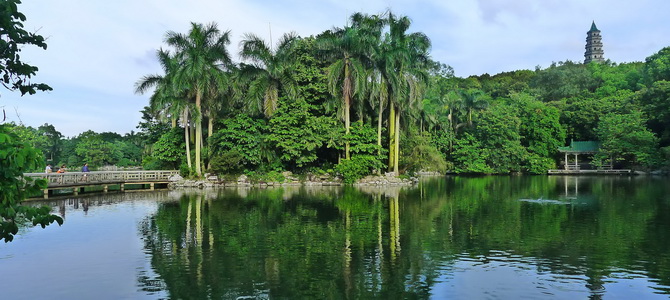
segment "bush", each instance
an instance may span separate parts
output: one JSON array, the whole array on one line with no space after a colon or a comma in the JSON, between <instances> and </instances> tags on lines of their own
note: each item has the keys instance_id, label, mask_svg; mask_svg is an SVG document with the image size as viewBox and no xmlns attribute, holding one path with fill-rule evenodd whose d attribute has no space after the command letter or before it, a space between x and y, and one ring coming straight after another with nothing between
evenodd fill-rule
<instances>
[{"instance_id":1,"label":"bush","mask_svg":"<svg viewBox=\"0 0 670 300\"><path fill-rule=\"evenodd\" d=\"M279 182L281 183L285 181L285 178L281 172L277 171L271 171L267 173L260 173L253 171L251 171L246 173L248 179L251 183L268 182Z\"/></svg>"},{"instance_id":2,"label":"bush","mask_svg":"<svg viewBox=\"0 0 670 300\"><path fill-rule=\"evenodd\" d=\"M242 169L244 165L244 156L237 151L233 150L224 152L220 155L213 157L210 162L211 166L209 170L210 172L218 174L234 174L239 173Z\"/></svg>"},{"instance_id":3,"label":"bush","mask_svg":"<svg viewBox=\"0 0 670 300\"><path fill-rule=\"evenodd\" d=\"M354 155L351 159L347 160L343 160L335 167L335 171L341 175L344 183L351 184L364 177L372 173L372 170L379 169L383 167L383 165L377 157L370 155Z\"/></svg>"},{"instance_id":4,"label":"bush","mask_svg":"<svg viewBox=\"0 0 670 300\"><path fill-rule=\"evenodd\" d=\"M188 178L192 177L196 174L193 168L189 168L187 164L185 163L181 163L179 171L180 171L180 175L184 178Z\"/></svg>"},{"instance_id":5,"label":"bush","mask_svg":"<svg viewBox=\"0 0 670 300\"><path fill-rule=\"evenodd\" d=\"M452 164L448 163L441 152L434 146L429 143L417 143L407 155L401 157L401 161L408 172L413 173L419 171L431 171L444 173L450 168L452 168Z\"/></svg>"},{"instance_id":6,"label":"bush","mask_svg":"<svg viewBox=\"0 0 670 300\"><path fill-rule=\"evenodd\" d=\"M548 169L555 169L556 165L554 160L550 158L542 157L537 154L533 153L529 153L528 157L526 159L524 167L525 171L531 174L546 174Z\"/></svg>"}]
</instances>

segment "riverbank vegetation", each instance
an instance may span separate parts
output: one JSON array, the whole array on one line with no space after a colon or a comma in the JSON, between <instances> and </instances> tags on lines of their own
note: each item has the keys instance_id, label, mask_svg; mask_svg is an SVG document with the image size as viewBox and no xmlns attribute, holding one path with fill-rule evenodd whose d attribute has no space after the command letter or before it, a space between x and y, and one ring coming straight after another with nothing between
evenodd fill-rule
<instances>
[{"instance_id":1,"label":"riverbank vegetation","mask_svg":"<svg viewBox=\"0 0 670 300\"><path fill-rule=\"evenodd\" d=\"M157 58L164 70L138 79L134 90L150 97L137 133L126 134L85 132L75 137L63 138L53 126L46 124L37 129L14 126L56 165L78 166L86 162L97 167L105 165L142 166L146 169L180 169L189 176L201 176L205 173L234 174L291 171L295 173L338 174L350 181L371 173L428 171L489 174L524 173L543 174L561 161L557 148L575 141L592 140L601 142L601 158L614 158L617 167L645 170L667 168L670 151L670 46L662 49L642 62L619 63L611 62L585 64L569 61L555 62L548 67L459 78L455 76L452 68L430 57L430 39L422 33L412 31L410 18L387 12L379 15L353 14L347 26L329 29L315 36L302 37L287 32L277 41L266 41L251 33L234 33L244 35L238 51L230 43L231 32L220 29L215 23L206 24L192 23L187 33L167 32Z\"/></svg>"}]
</instances>

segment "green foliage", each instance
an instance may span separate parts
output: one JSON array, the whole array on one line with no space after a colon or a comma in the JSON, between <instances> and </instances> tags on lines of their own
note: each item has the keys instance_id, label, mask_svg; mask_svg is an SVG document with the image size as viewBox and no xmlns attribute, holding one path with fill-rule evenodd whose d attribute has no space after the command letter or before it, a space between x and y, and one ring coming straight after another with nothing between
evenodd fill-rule
<instances>
[{"instance_id":1,"label":"green foliage","mask_svg":"<svg viewBox=\"0 0 670 300\"><path fill-rule=\"evenodd\" d=\"M175 127L161 136L153 146L151 155L158 163L159 168L177 169L180 165L182 161L185 161L185 147L183 138L183 134L184 129L179 127Z\"/></svg>"},{"instance_id":2,"label":"green foliage","mask_svg":"<svg viewBox=\"0 0 670 300\"><path fill-rule=\"evenodd\" d=\"M214 158L227 153L236 153L241 156L239 163L243 166L250 168L255 167L261 164L265 155L263 147L263 141L267 126L263 119L253 119L249 116L245 114L239 114L232 118L226 119L221 122L221 128L210 138L209 143L212 146Z\"/></svg>"},{"instance_id":3,"label":"green foliage","mask_svg":"<svg viewBox=\"0 0 670 300\"><path fill-rule=\"evenodd\" d=\"M47 85L42 83L31 83L30 78L35 75L39 68L21 61L20 53L23 48L28 45L33 45L46 50L47 46L44 38L40 35L26 31L23 24L27 17L22 13L18 11L18 4L22 4L20 0L5 0L0 2L0 80L3 86L11 91L17 90L23 95L28 94L32 95L39 91L48 91L53 89Z\"/></svg>"},{"instance_id":4,"label":"green foliage","mask_svg":"<svg viewBox=\"0 0 670 300\"><path fill-rule=\"evenodd\" d=\"M565 131L560 123L560 114L559 110L544 103L526 94L511 94L510 103L520 120L520 125L519 132L521 139L521 143L529 152L538 154L540 157L549 158L553 157L557 152L557 148L563 145L565 138Z\"/></svg>"},{"instance_id":5,"label":"green foliage","mask_svg":"<svg viewBox=\"0 0 670 300\"><path fill-rule=\"evenodd\" d=\"M143 141L142 145L151 145L155 143L165 133L171 129L168 124L159 121L156 115L150 107L144 107L141 111L142 115L142 119L139 123L137 127L140 131L139 136L141 141Z\"/></svg>"},{"instance_id":6,"label":"green foliage","mask_svg":"<svg viewBox=\"0 0 670 300\"><path fill-rule=\"evenodd\" d=\"M335 166L335 171L341 175L345 183L350 184L372 173L373 170L381 170L384 166L385 151L380 146L376 144L376 130L368 125L358 121L353 124L350 130L350 134L344 136L344 140L350 142L351 159L345 159Z\"/></svg>"},{"instance_id":7,"label":"green foliage","mask_svg":"<svg viewBox=\"0 0 670 300\"><path fill-rule=\"evenodd\" d=\"M33 128L22 125L16 125L13 123L4 124L6 130L17 136L18 139L27 143L38 151L41 157L44 153L39 146L46 144L47 140L44 136L40 135L38 131ZM37 172L42 171L43 167L38 165L36 168L26 170L26 172Z\"/></svg>"},{"instance_id":8,"label":"green foliage","mask_svg":"<svg viewBox=\"0 0 670 300\"><path fill-rule=\"evenodd\" d=\"M471 133L465 133L463 136L455 141L453 154L454 166L454 171L457 173L476 173L489 174L494 172L494 169L487 164L487 158L488 152L483 147L482 143L476 139Z\"/></svg>"},{"instance_id":9,"label":"green foliage","mask_svg":"<svg viewBox=\"0 0 670 300\"><path fill-rule=\"evenodd\" d=\"M596 130L601 143L601 150L602 152L598 158L602 159L604 158L613 157L617 160L626 162L633 167L640 165L647 168L655 165L659 162L658 147L658 139L649 129L645 127L645 120L639 111L622 114L614 113L605 115L601 120Z\"/></svg>"},{"instance_id":10,"label":"green foliage","mask_svg":"<svg viewBox=\"0 0 670 300\"><path fill-rule=\"evenodd\" d=\"M231 150L220 153L212 158L210 162L211 166L209 171L218 174L236 174L243 170L244 164L244 155L236 150Z\"/></svg>"},{"instance_id":11,"label":"green foliage","mask_svg":"<svg viewBox=\"0 0 670 300\"><path fill-rule=\"evenodd\" d=\"M519 172L523 163L523 159L527 155L527 151L521 144L520 128L521 124L521 120L516 116L509 114L510 109L505 105L495 105L490 109L481 114L479 122L477 123L474 131L475 137L481 141L486 154L486 163L493 169L495 173L500 173Z\"/></svg>"},{"instance_id":12,"label":"green foliage","mask_svg":"<svg viewBox=\"0 0 670 300\"><path fill-rule=\"evenodd\" d=\"M364 177L371 174L371 170L376 168L378 169L383 166L377 158L371 155L352 155L351 160L343 159L340 163L335 166L335 171L342 176L343 182L347 184L351 184Z\"/></svg>"},{"instance_id":13,"label":"green foliage","mask_svg":"<svg viewBox=\"0 0 670 300\"><path fill-rule=\"evenodd\" d=\"M307 166L317 160L316 150L327 145L332 131L338 129L337 123L334 119L326 117L316 117L310 113L309 106L304 99L299 98L292 101L285 99L281 102L275 114L269 123L269 133L267 137L268 141L273 144L280 159L288 169L293 169Z\"/></svg>"},{"instance_id":14,"label":"green foliage","mask_svg":"<svg viewBox=\"0 0 670 300\"><path fill-rule=\"evenodd\" d=\"M240 68L239 77L244 84L248 84L248 90L246 96L247 100L256 108L264 113L266 117L271 117L279 105L280 97L280 90L286 96L290 98L297 97L296 86L294 76L294 66L295 58L293 50L294 45L298 37L293 33L286 33L280 39L275 47L269 45L261 38L254 34L245 34L244 38L241 43L241 48L240 55L243 59L251 61L251 64L241 64Z\"/></svg>"},{"instance_id":15,"label":"green foliage","mask_svg":"<svg viewBox=\"0 0 670 300\"><path fill-rule=\"evenodd\" d=\"M529 90L529 83L537 73L529 70L517 70L519 71L504 72L491 76L488 73L477 77L481 85L481 89L495 99L497 98L508 97L512 94L517 93L525 92Z\"/></svg>"},{"instance_id":16,"label":"green foliage","mask_svg":"<svg viewBox=\"0 0 670 300\"><path fill-rule=\"evenodd\" d=\"M538 94L540 99L545 102L552 101L556 101L565 98L575 96L584 91L593 91L596 87L596 82L585 65L580 63L576 63L571 61L553 63L549 68L542 70L536 70L536 75L530 80L530 87L534 89Z\"/></svg>"},{"instance_id":17,"label":"green foliage","mask_svg":"<svg viewBox=\"0 0 670 300\"><path fill-rule=\"evenodd\" d=\"M180 174L183 178L191 178L197 175L195 171L192 167L190 169L189 167L186 163L182 163L179 168Z\"/></svg>"},{"instance_id":18,"label":"green foliage","mask_svg":"<svg viewBox=\"0 0 670 300\"><path fill-rule=\"evenodd\" d=\"M376 130L369 125L359 121L353 123L350 129L350 133L348 135L344 135L344 141L348 141L350 144L350 151L354 154L377 155L381 153L380 159L383 159L385 150L376 144Z\"/></svg>"},{"instance_id":19,"label":"green foliage","mask_svg":"<svg viewBox=\"0 0 670 300\"><path fill-rule=\"evenodd\" d=\"M597 138L594 129L598 124L600 117L610 112L621 112L626 111L630 107L632 100L633 92L626 90L619 90L612 95L605 97L598 97L592 94L586 93L576 97L566 99L564 103L559 104L553 103L555 107L562 111L561 119L561 123L565 124L567 138L578 140L596 140Z\"/></svg>"},{"instance_id":20,"label":"green foliage","mask_svg":"<svg viewBox=\"0 0 670 300\"><path fill-rule=\"evenodd\" d=\"M113 144L104 140L101 135L89 130L89 131L82 133L79 137L79 141L76 146L75 153L79 159L79 164L87 163L94 167L98 167L112 164L115 162L113 150Z\"/></svg>"},{"instance_id":21,"label":"green foliage","mask_svg":"<svg viewBox=\"0 0 670 300\"><path fill-rule=\"evenodd\" d=\"M560 114L559 110L535 99L531 96L526 94L512 94L509 101L513 113L519 118L520 122L519 132L521 145L526 149L527 154L523 156L523 167L525 171L534 174L545 174L547 170L555 167L554 158L557 153L558 147L562 146L565 140L565 131L560 123Z\"/></svg>"},{"instance_id":22,"label":"green foliage","mask_svg":"<svg viewBox=\"0 0 670 300\"><path fill-rule=\"evenodd\" d=\"M454 132L450 130L440 130L432 133L431 138L432 145L446 158L451 156L451 152L456 138Z\"/></svg>"},{"instance_id":23,"label":"green foliage","mask_svg":"<svg viewBox=\"0 0 670 300\"><path fill-rule=\"evenodd\" d=\"M524 157L523 170L528 173L533 174L547 174L548 170L556 168L556 163L554 158L544 157L536 153L530 152Z\"/></svg>"},{"instance_id":24,"label":"green foliage","mask_svg":"<svg viewBox=\"0 0 670 300\"><path fill-rule=\"evenodd\" d=\"M318 56L315 38L310 37L297 40L293 48L293 52L295 57L294 72L293 76L295 79L300 97L304 98L308 103L312 105L312 112L316 115L325 111L319 109L314 105L322 105L332 98L328 90L326 73L327 61L318 59Z\"/></svg>"},{"instance_id":25,"label":"green foliage","mask_svg":"<svg viewBox=\"0 0 670 300\"><path fill-rule=\"evenodd\" d=\"M648 85L652 84L653 82L665 80L666 81L670 81L670 47L665 47L658 52L646 58L645 62L644 71L644 76L646 81Z\"/></svg>"},{"instance_id":26,"label":"green foliage","mask_svg":"<svg viewBox=\"0 0 670 300\"><path fill-rule=\"evenodd\" d=\"M452 168L451 164L447 162L442 154L434 145L432 135L426 131L421 133L414 133L407 138L405 144L406 148L403 152L407 153L401 158L401 164L405 170L411 173L418 171L426 171L439 172L443 173Z\"/></svg>"},{"instance_id":27,"label":"green foliage","mask_svg":"<svg viewBox=\"0 0 670 300\"><path fill-rule=\"evenodd\" d=\"M51 210L49 206L35 207L21 205L21 201L31 194L39 193L48 184L43 180L37 180L33 182L31 178L23 178L23 172L43 167L43 156L39 151L22 140L10 130L6 124L0 124L0 240L7 242L12 241L14 236L18 231L19 220L24 219L37 225L44 227L56 221L60 225L64 222L61 217L50 214Z\"/></svg>"},{"instance_id":28,"label":"green foliage","mask_svg":"<svg viewBox=\"0 0 670 300\"><path fill-rule=\"evenodd\" d=\"M641 90L635 97L649 117L649 127L660 136L662 145L670 145L670 81L661 80L654 82L649 86Z\"/></svg>"},{"instance_id":29,"label":"green foliage","mask_svg":"<svg viewBox=\"0 0 670 300\"><path fill-rule=\"evenodd\" d=\"M63 136L60 132L56 130L54 126L46 123L38 127L38 134L43 137L42 143L37 143L36 148L41 149L43 152L47 161L57 161L61 154L62 146L62 140Z\"/></svg>"}]
</instances>

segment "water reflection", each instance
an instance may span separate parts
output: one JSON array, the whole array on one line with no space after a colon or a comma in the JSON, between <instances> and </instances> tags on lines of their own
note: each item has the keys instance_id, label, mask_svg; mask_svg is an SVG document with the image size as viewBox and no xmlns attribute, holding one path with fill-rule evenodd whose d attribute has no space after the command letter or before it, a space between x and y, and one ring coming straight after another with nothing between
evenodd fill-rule
<instances>
[{"instance_id":1,"label":"water reflection","mask_svg":"<svg viewBox=\"0 0 670 300\"><path fill-rule=\"evenodd\" d=\"M152 255L152 265L173 298L233 298L240 297L269 298L417 298L548 297L563 298L576 297L598 299L609 293L619 296L632 292L647 297L670 292L670 256L665 252L669 245L670 205L667 179L616 177L537 177L436 178L422 182L418 188L321 188L289 187L265 189L228 189L204 191L170 192L178 201L161 203L156 213L145 220L141 226L147 252ZM569 201L570 205L556 205L519 201L521 199L551 199ZM623 283L628 290L619 289Z\"/></svg>"}]
</instances>

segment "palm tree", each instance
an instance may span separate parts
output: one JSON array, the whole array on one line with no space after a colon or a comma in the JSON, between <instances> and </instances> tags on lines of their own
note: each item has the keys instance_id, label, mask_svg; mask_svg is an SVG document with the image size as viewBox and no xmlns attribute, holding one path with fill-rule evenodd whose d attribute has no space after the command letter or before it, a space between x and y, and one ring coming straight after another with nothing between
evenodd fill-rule
<instances>
[{"instance_id":1,"label":"palm tree","mask_svg":"<svg viewBox=\"0 0 670 300\"><path fill-rule=\"evenodd\" d=\"M157 50L157 57L165 75L152 74L144 76L135 83L135 93L144 94L148 89L156 87L150 99L150 109L158 114L171 119L172 125L175 128L177 119L181 118L184 128L187 163L190 169L191 165L191 158L189 136L189 113L193 115L193 107L190 103L183 86L181 86L174 79L175 74L179 66L179 61L168 51L161 49Z\"/></svg>"},{"instance_id":2,"label":"palm tree","mask_svg":"<svg viewBox=\"0 0 670 300\"><path fill-rule=\"evenodd\" d=\"M438 106L437 111L438 114L447 116L447 121L449 129L455 134L457 128L455 124L457 124L456 114L461 111L463 105L463 101L460 93L452 90L445 93L441 93L437 101Z\"/></svg>"},{"instance_id":3,"label":"palm tree","mask_svg":"<svg viewBox=\"0 0 670 300\"><path fill-rule=\"evenodd\" d=\"M417 108L417 101L423 93L424 88L428 81L428 75L426 71L428 62L428 51L430 47L430 40L422 33L406 33L411 23L408 17L397 17L389 12L387 19L389 31L383 39L377 65L386 84L386 92L388 96L390 109L389 118L390 135L389 154L389 166L397 175L398 171L401 116Z\"/></svg>"},{"instance_id":4,"label":"palm tree","mask_svg":"<svg viewBox=\"0 0 670 300\"><path fill-rule=\"evenodd\" d=\"M341 97L344 116L346 134L350 134L350 111L352 99L358 94L363 93L368 75L368 66L371 66L370 55L370 50L375 44L375 38L371 30L364 25L363 15L356 14L351 17L355 26L346 27L342 29L336 29L330 34L324 35L318 42L318 46L324 56L334 62L327 68L328 84L331 93L336 97ZM345 143L345 159L350 159L349 142Z\"/></svg>"},{"instance_id":5,"label":"palm tree","mask_svg":"<svg viewBox=\"0 0 670 300\"><path fill-rule=\"evenodd\" d=\"M377 109L378 133L377 142L381 149L382 124L384 108L388 100L387 69L385 68L386 58L385 54L381 46L382 32L387 21L383 16L362 14L363 13L355 13L350 18L352 23L351 27L356 29L364 44L365 51L362 54L368 68L366 81L369 85L367 92L369 104L373 109Z\"/></svg>"},{"instance_id":6,"label":"palm tree","mask_svg":"<svg viewBox=\"0 0 670 300\"><path fill-rule=\"evenodd\" d=\"M466 116L466 121L468 126L472 126L472 118L473 112L478 111L484 109L488 106L488 101L484 92L478 89L469 89L461 92L462 100L462 109L465 110Z\"/></svg>"},{"instance_id":7,"label":"palm tree","mask_svg":"<svg viewBox=\"0 0 670 300\"><path fill-rule=\"evenodd\" d=\"M171 31L167 32L165 41L169 45L174 47L176 51L175 56L179 62L179 67L175 73L174 80L185 86L191 96L195 98L196 113L198 117L194 119L195 123L195 171L198 176L202 175L201 157L202 135L201 117L202 113L202 102L212 101L212 91L218 87L217 83L224 82L222 67L231 64L230 55L225 47L230 43L229 36L230 31L221 33L215 22L207 25L191 23L191 28L187 35Z\"/></svg>"},{"instance_id":8,"label":"palm tree","mask_svg":"<svg viewBox=\"0 0 670 300\"><path fill-rule=\"evenodd\" d=\"M297 94L297 89L295 81L293 77L293 63L294 57L291 55L293 43L298 37L295 33L287 33L282 36L274 50L259 37L253 34L245 34L241 43L242 49L240 53L240 57L251 62L251 64L241 64L239 75L240 80L249 85L248 94L248 100L255 102L257 107L262 110L266 117L272 116L278 105L279 91L283 90L288 96L294 98Z\"/></svg>"}]
</instances>

